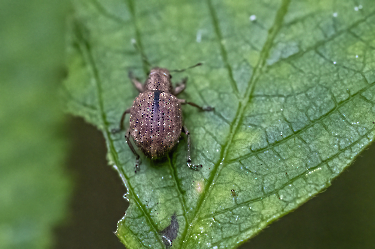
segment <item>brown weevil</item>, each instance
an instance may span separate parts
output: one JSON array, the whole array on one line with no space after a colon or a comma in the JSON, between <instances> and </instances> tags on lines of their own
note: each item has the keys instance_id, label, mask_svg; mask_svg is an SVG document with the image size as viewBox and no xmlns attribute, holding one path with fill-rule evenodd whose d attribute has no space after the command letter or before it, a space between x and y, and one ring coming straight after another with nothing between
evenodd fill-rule
<instances>
[{"instance_id":1,"label":"brown weevil","mask_svg":"<svg viewBox=\"0 0 375 249\"><path fill-rule=\"evenodd\" d=\"M136 158L135 172L139 171L140 157L134 148L129 138L132 137L137 147L148 157L152 159L156 159L164 157L178 142L183 131L187 136L187 166L192 169L197 170L200 165L193 165L190 154L191 143L190 134L185 125L183 125L181 105L188 104L197 108L203 111L211 111L215 109L209 106L205 107L198 106L197 104L182 99L178 99L176 96L184 91L186 87L187 78L185 78L173 88L171 81L171 76L169 70L162 68L153 68L149 74L147 80L143 84L129 72L129 77L135 87L140 93L135 99L131 108L125 110L121 118L119 129L112 130L112 132L117 132L124 129L124 121L126 114L130 113L130 117L129 121L130 125L126 132L125 138L129 147ZM191 68L202 64L200 63L189 68ZM185 71L183 70L173 70L176 71Z\"/></svg>"}]
</instances>

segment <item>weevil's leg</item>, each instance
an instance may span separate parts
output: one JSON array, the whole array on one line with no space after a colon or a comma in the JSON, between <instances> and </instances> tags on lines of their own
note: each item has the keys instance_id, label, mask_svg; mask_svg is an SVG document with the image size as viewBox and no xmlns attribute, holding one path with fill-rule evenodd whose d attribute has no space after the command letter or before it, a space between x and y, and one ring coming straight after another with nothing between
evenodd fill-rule
<instances>
[{"instance_id":1,"label":"weevil's leg","mask_svg":"<svg viewBox=\"0 0 375 249\"><path fill-rule=\"evenodd\" d=\"M135 174L138 170L139 172L140 166L140 157L135 150L130 140L130 130L128 129L125 136L127 143L132 152L136 157L135 172Z\"/></svg>"},{"instance_id":2,"label":"weevil's leg","mask_svg":"<svg viewBox=\"0 0 375 249\"><path fill-rule=\"evenodd\" d=\"M202 107L192 102L188 102L186 103L197 108L201 110L202 111L213 111L214 109L214 107L208 106Z\"/></svg>"},{"instance_id":3,"label":"weevil's leg","mask_svg":"<svg viewBox=\"0 0 375 249\"><path fill-rule=\"evenodd\" d=\"M192 102L188 102L184 99L178 99L178 102L181 104L188 104L197 108L202 111L213 111L214 109L214 107L208 106L203 107L196 104Z\"/></svg>"},{"instance_id":4,"label":"weevil's leg","mask_svg":"<svg viewBox=\"0 0 375 249\"><path fill-rule=\"evenodd\" d=\"M135 77L134 76L132 72L130 70L128 75L136 89L140 92L143 92L144 88L143 90L143 84Z\"/></svg>"},{"instance_id":5,"label":"weevil's leg","mask_svg":"<svg viewBox=\"0 0 375 249\"><path fill-rule=\"evenodd\" d=\"M111 132L113 133L117 133L123 130L124 128L124 121L126 114L130 113L131 108L127 108L129 109L126 109L122 115L119 126L120 127L116 129L112 129Z\"/></svg>"},{"instance_id":6,"label":"weevil's leg","mask_svg":"<svg viewBox=\"0 0 375 249\"><path fill-rule=\"evenodd\" d=\"M187 138L187 166L192 169L194 170L198 170L199 167L202 167L202 165L196 165L192 164L191 155L190 150L191 152L191 143L190 134L186 127L187 126L183 126L182 128L182 132L184 132L186 134Z\"/></svg>"},{"instance_id":7,"label":"weevil's leg","mask_svg":"<svg viewBox=\"0 0 375 249\"><path fill-rule=\"evenodd\" d=\"M184 91L186 87L186 83L188 78L186 77L184 78L183 78L181 82L177 83L176 87L173 90L173 95L175 95L176 96Z\"/></svg>"}]
</instances>

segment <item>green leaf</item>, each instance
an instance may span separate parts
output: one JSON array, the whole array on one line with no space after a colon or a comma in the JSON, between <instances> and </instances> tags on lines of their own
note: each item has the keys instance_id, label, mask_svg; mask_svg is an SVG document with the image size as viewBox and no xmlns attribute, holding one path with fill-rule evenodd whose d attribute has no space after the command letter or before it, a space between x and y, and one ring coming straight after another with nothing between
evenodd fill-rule
<instances>
[{"instance_id":1,"label":"green leaf","mask_svg":"<svg viewBox=\"0 0 375 249\"><path fill-rule=\"evenodd\" d=\"M5 249L34 249L50 248L53 242L53 228L65 217L66 209L71 186L69 179L63 169L67 152L67 140L65 132L62 132L65 119L60 105L57 100L59 85L62 75L64 52L64 36L63 29L66 10L65 1L36 0L26 1L0 1L0 69L0 90L0 138L0 248Z\"/></svg>"},{"instance_id":2,"label":"green leaf","mask_svg":"<svg viewBox=\"0 0 375 249\"><path fill-rule=\"evenodd\" d=\"M173 248L215 248L234 247L256 234L271 222L286 214L329 186L333 178L339 175L374 139L375 103L375 42L375 7L370 0L363 0L360 6L349 0L305 1L278 0L258 1L133 1L86 1L74 0L75 15L71 21L69 52L69 77L65 85L68 109L71 113L82 116L102 130L107 142L110 163L115 166L128 190L129 208L118 224L117 236L128 248L165 248L165 237L173 239ZM187 106L183 108L184 122L192 135L192 154L194 163L204 164L198 173L186 167L186 138L162 161L154 162L142 156L141 172L134 173L135 158L126 144L123 133L112 135L109 130L117 127L123 110L131 106L137 92L132 86L127 76L129 69L144 81L149 68L142 55L146 56L152 65L173 69L182 68L204 61L204 66L173 76L174 83L188 74L188 88L180 97L201 105L213 105L216 112L199 112L194 108ZM177 238L165 232L177 227ZM139 52L132 44L132 40L136 42Z\"/></svg>"}]
</instances>

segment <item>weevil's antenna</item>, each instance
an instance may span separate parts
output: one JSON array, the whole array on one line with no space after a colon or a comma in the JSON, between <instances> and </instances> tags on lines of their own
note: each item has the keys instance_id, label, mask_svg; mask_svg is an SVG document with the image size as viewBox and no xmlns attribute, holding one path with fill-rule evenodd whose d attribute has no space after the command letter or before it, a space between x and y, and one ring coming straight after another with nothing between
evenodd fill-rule
<instances>
[{"instance_id":1,"label":"weevil's antenna","mask_svg":"<svg viewBox=\"0 0 375 249\"><path fill-rule=\"evenodd\" d=\"M199 62L201 63L198 63L194 65L184 69L168 70L171 72L182 72L195 67L203 65L203 63Z\"/></svg>"},{"instance_id":2,"label":"weevil's antenna","mask_svg":"<svg viewBox=\"0 0 375 249\"><path fill-rule=\"evenodd\" d=\"M142 59L143 62L147 64L150 68L152 67L143 51L138 44L136 40L137 39L131 39L131 42L132 44L135 48L141 55Z\"/></svg>"}]
</instances>

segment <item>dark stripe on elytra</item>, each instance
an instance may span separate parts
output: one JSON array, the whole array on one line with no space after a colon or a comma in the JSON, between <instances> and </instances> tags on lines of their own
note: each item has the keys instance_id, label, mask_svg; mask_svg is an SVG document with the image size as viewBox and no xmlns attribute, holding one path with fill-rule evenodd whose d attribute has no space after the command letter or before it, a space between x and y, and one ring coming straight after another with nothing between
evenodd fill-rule
<instances>
[{"instance_id":1,"label":"dark stripe on elytra","mask_svg":"<svg viewBox=\"0 0 375 249\"><path fill-rule=\"evenodd\" d=\"M161 91L154 91L153 109L153 121L156 121L157 120L159 115L158 116L159 108L159 100Z\"/></svg>"}]
</instances>

